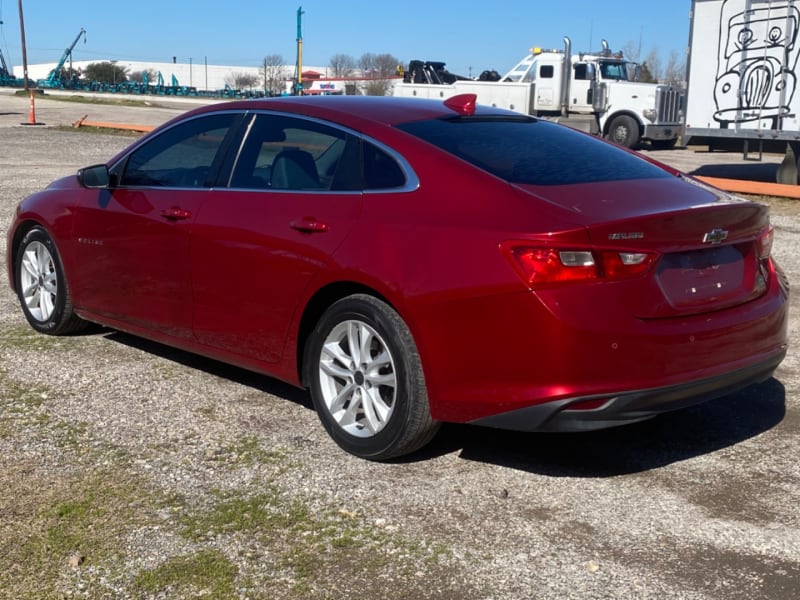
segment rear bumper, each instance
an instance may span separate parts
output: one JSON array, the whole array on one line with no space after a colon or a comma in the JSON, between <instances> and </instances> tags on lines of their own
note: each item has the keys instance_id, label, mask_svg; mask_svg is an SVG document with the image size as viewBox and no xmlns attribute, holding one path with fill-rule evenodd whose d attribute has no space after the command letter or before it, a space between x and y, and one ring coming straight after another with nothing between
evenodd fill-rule
<instances>
[{"instance_id":1,"label":"rear bumper","mask_svg":"<svg viewBox=\"0 0 800 600\"><path fill-rule=\"evenodd\" d=\"M751 366L718 376L670 386L593 396L567 398L497 414L471 421L475 425L522 431L555 431L560 432L597 430L642 421L663 413L684 408L727 395L751 385L768 380L787 353L785 349L767 359ZM570 409L576 405L593 401L606 401L596 409Z\"/></svg>"}]
</instances>

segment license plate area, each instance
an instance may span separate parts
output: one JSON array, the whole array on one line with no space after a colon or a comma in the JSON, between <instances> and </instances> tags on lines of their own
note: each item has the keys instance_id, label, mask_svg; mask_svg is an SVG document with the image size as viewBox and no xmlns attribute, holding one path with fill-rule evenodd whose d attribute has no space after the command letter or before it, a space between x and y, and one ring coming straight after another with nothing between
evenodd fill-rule
<instances>
[{"instance_id":1,"label":"license plate area","mask_svg":"<svg viewBox=\"0 0 800 600\"><path fill-rule=\"evenodd\" d=\"M663 294L671 306L676 309L685 309L703 307L711 309L719 308L746 301L759 294L765 287L763 277L759 278L755 255L751 244L722 246L685 252L664 255L659 264L656 277Z\"/></svg>"}]
</instances>

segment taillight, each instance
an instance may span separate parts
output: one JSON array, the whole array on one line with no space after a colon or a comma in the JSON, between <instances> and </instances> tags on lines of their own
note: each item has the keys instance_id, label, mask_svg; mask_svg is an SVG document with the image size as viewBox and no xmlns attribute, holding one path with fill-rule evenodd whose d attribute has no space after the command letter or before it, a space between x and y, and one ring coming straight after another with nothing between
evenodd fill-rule
<instances>
[{"instance_id":1,"label":"taillight","mask_svg":"<svg viewBox=\"0 0 800 600\"><path fill-rule=\"evenodd\" d=\"M774 227L769 224L759 235L756 241L756 245L759 258L763 260L770 258L773 243L774 233Z\"/></svg>"},{"instance_id":2,"label":"taillight","mask_svg":"<svg viewBox=\"0 0 800 600\"><path fill-rule=\"evenodd\" d=\"M655 260L655 255L650 253L632 252L602 251L603 274L610 279L631 278L645 272Z\"/></svg>"},{"instance_id":3,"label":"taillight","mask_svg":"<svg viewBox=\"0 0 800 600\"><path fill-rule=\"evenodd\" d=\"M771 224L761 231L755 242L757 255L759 260L758 271L758 275L755 280L754 290L759 293L764 291L770 278L771 266L771 252L774 236L774 228Z\"/></svg>"},{"instance_id":4,"label":"taillight","mask_svg":"<svg viewBox=\"0 0 800 600\"><path fill-rule=\"evenodd\" d=\"M598 280L616 280L632 278L643 274L655 262L655 255L651 253L611 251L595 251L583 249L573 249L538 247L511 243L503 245L506 254L525 283L532 288L574 282Z\"/></svg>"},{"instance_id":5,"label":"taillight","mask_svg":"<svg viewBox=\"0 0 800 600\"><path fill-rule=\"evenodd\" d=\"M511 255L518 272L529 287L573 281L583 281L598 278L598 270L591 252L560 251L556 249L540 248L517 247L511 249Z\"/></svg>"}]
</instances>

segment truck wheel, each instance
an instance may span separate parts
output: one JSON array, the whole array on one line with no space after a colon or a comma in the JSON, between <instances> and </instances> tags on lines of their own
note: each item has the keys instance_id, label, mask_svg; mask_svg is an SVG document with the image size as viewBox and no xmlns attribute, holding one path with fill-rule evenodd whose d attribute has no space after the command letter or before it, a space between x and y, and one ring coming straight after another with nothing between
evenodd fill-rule
<instances>
[{"instance_id":1,"label":"truck wheel","mask_svg":"<svg viewBox=\"0 0 800 600\"><path fill-rule=\"evenodd\" d=\"M638 144L640 139L638 123L632 117L625 115L621 115L614 118L609 125L607 138L618 144L628 148L633 148Z\"/></svg>"}]
</instances>

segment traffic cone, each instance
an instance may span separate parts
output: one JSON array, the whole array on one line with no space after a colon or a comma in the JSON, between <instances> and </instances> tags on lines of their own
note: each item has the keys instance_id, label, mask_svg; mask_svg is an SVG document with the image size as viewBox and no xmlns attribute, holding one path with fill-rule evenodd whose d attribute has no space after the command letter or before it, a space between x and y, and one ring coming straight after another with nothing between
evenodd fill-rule
<instances>
[{"instance_id":1,"label":"traffic cone","mask_svg":"<svg viewBox=\"0 0 800 600\"><path fill-rule=\"evenodd\" d=\"M35 109L34 90L29 90L30 94L30 98L29 119L27 123L22 123L22 125L44 125L36 121Z\"/></svg>"}]
</instances>

